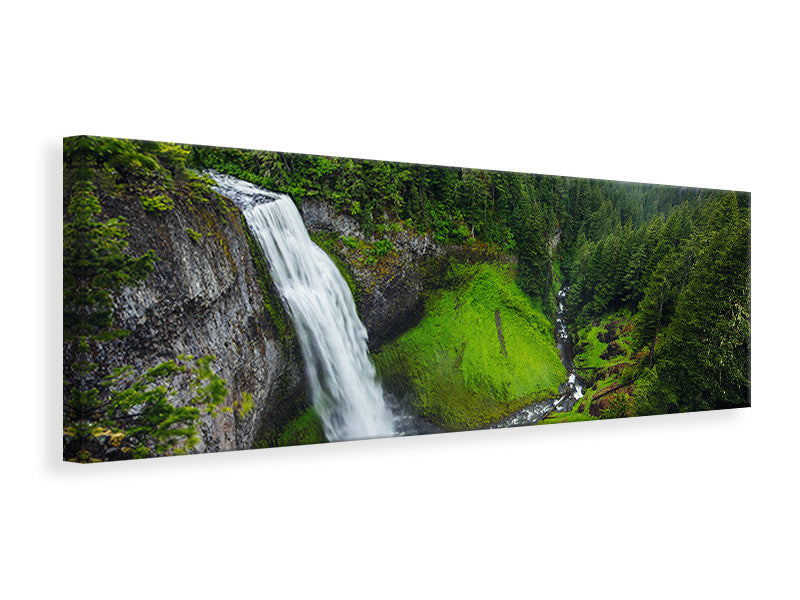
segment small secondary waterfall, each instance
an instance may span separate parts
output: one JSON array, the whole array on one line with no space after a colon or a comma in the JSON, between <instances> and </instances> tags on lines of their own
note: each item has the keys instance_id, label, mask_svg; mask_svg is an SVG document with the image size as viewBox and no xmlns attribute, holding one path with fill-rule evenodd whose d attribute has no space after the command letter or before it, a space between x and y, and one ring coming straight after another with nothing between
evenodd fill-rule
<instances>
[{"instance_id":1,"label":"small secondary waterfall","mask_svg":"<svg viewBox=\"0 0 800 600\"><path fill-rule=\"evenodd\" d=\"M212 172L220 193L234 201L242 211L249 226L265 253L273 279L293 321L300 343L310 384L314 406L323 422L327 438L332 441L395 436L392 414L384 402L382 388L368 354L366 329L359 319L350 290L336 267L324 251L311 241L300 214L290 196L270 192L233 177Z\"/></svg>"}]
</instances>

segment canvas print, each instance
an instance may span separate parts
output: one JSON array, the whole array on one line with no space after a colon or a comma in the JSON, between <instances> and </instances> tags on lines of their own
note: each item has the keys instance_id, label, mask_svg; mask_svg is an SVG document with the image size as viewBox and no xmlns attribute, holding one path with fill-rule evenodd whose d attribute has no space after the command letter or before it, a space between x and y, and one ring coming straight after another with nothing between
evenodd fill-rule
<instances>
[{"instance_id":1,"label":"canvas print","mask_svg":"<svg viewBox=\"0 0 800 600\"><path fill-rule=\"evenodd\" d=\"M99 137L79 136L64 139L63 234L63 457L68 461L93 462L604 419L750 406L750 193L742 192Z\"/></svg>"}]
</instances>

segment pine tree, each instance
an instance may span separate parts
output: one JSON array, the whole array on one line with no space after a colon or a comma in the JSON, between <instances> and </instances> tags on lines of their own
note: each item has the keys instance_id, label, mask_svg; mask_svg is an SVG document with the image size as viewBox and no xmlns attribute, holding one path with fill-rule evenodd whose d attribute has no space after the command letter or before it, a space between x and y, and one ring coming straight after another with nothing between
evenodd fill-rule
<instances>
[{"instance_id":1,"label":"pine tree","mask_svg":"<svg viewBox=\"0 0 800 600\"><path fill-rule=\"evenodd\" d=\"M541 298L545 296L547 288L547 278L549 259L546 248L546 236L544 219L540 203L534 200L523 199L519 204L515 213L516 230L515 235L519 267L518 280L520 287L529 295Z\"/></svg>"},{"instance_id":2,"label":"pine tree","mask_svg":"<svg viewBox=\"0 0 800 600\"><path fill-rule=\"evenodd\" d=\"M674 320L664 346L664 361L669 364L669 369L662 370L664 380L680 399L680 410L695 410L749 406L750 371L750 232L748 219L741 219L715 234L700 256L688 280L676 311Z\"/></svg>"},{"instance_id":3,"label":"pine tree","mask_svg":"<svg viewBox=\"0 0 800 600\"><path fill-rule=\"evenodd\" d=\"M128 366L105 374L95 361L105 342L126 337L129 332L114 326L114 295L124 288L141 285L152 271L156 257L152 249L135 258L127 252L128 223L122 218L100 219L101 205L91 178L94 169L106 170L109 164L115 164L115 172L132 174L145 163L148 171L167 172L151 155L140 160L142 149L129 142L118 144L113 140L89 138L71 138L65 142L65 185L72 187L64 226L63 290L64 324L64 457L69 460L90 461L108 457L109 443L114 459L186 451L197 442L195 422L202 412L214 415L226 396L225 383L210 369L211 355L196 360L189 356L180 356L150 369L137 377ZM194 391L186 404L178 406L171 401L175 395L177 377ZM107 152L109 148L121 150L125 156Z\"/></svg>"}]
</instances>

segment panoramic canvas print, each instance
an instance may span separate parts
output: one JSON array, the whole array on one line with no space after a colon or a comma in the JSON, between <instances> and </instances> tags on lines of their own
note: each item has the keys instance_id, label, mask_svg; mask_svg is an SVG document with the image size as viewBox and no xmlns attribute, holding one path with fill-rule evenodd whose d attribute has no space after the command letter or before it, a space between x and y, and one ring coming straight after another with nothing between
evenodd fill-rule
<instances>
[{"instance_id":1,"label":"panoramic canvas print","mask_svg":"<svg viewBox=\"0 0 800 600\"><path fill-rule=\"evenodd\" d=\"M63 457L68 461L91 462L605 419L750 406L750 193L742 192L99 137L64 138L63 205Z\"/></svg>"}]
</instances>

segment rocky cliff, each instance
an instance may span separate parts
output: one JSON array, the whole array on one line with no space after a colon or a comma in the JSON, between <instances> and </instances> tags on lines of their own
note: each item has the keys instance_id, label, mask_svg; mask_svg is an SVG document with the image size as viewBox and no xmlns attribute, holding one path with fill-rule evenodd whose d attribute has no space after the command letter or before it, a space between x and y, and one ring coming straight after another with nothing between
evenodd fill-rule
<instances>
[{"instance_id":1,"label":"rocky cliff","mask_svg":"<svg viewBox=\"0 0 800 600\"><path fill-rule=\"evenodd\" d=\"M302 360L293 327L270 278L268 267L238 208L220 196L216 202L201 202L178 196L170 210L147 211L137 197L111 194L103 198L104 217L124 217L130 224L129 252L137 256L152 248L159 259L142 287L126 288L116 299L115 313L118 326L131 331L127 338L105 345L101 361L106 369L130 364L138 373L181 354L214 355L213 370L227 382L228 396L225 405L233 409L200 421L201 441L195 451L210 452L250 448L277 438L284 427L309 406ZM336 212L325 200L305 198L300 209L309 232L328 235L331 246L355 279L357 310L368 332L371 351L417 324L422 317L425 291L438 287L438 277L446 270L447 258L467 252L472 260L481 260L481 251L436 244L430 235L399 229L387 233L381 238L391 242L391 251L370 261L367 250L375 247L376 241L366 238L355 219ZM239 410L247 394L252 395L253 409L244 414ZM189 389L180 391L178 401L187 396Z\"/></svg>"},{"instance_id":2,"label":"rocky cliff","mask_svg":"<svg viewBox=\"0 0 800 600\"><path fill-rule=\"evenodd\" d=\"M335 212L328 203L317 198L303 198L300 211L309 232L333 234L336 238L333 243L333 250L346 264L356 279L360 293L356 294L357 311L368 332L370 350L374 350L418 323L423 311L423 290L432 269L447 256L447 248L434 242L431 234L418 234L405 230L386 233L386 239L391 240L392 250L378 260L365 260L363 246L348 245L340 238L345 237L362 241L366 239L356 220L349 216Z\"/></svg>"},{"instance_id":3,"label":"rocky cliff","mask_svg":"<svg viewBox=\"0 0 800 600\"><path fill-rule=\"evenodd\" d=\"M130 330L130 336L108 347L107 360L110 366L131 365L139 372L181 354L214 355L213 370L226 381L229 393L225 405L235 409L213 417L205 416L200 425L201 443L197 451L208 452L250 448L257 440L298 412L303 392L303 370L293 330L273 287L259 248L255 247L238 209L220 199L216 202L193 202L186 197L176 198L174 210L145 211L141 202L132 197L112 197L103 199L104 211L109 216L124 216L130 224L129 250L137 255L154 248L158 258L154 271L141 287L127 289L117 297L116 314L120 326ZM253 408L244 415L239 409L246 394L252 394Z\"/></svg>"}]
</instances>

